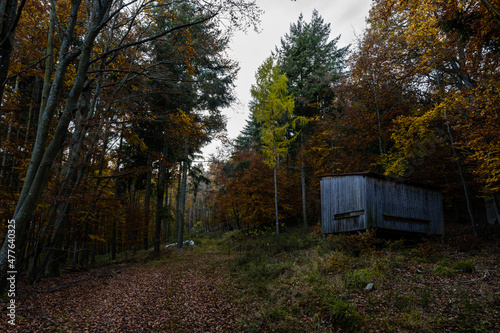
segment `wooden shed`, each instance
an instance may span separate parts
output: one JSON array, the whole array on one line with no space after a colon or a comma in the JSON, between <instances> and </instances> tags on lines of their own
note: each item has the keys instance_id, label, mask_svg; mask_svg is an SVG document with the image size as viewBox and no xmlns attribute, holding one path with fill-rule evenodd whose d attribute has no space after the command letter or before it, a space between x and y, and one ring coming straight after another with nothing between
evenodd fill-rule
<instances>
[{"instance_id":1,"label":"wooden shed","mask_svg":"<svg viewBox=\"0 0 500 333\"><path fill-rule=\"evenodd\" d=\"M430 234L443 234L443 218L441 192L435 188L414 183L399 181L391 177L365 172L366 173L334 174L321 177L321 223L323 233L334 233L369 229L374 228Z\"/></svg>"}]
</instances>

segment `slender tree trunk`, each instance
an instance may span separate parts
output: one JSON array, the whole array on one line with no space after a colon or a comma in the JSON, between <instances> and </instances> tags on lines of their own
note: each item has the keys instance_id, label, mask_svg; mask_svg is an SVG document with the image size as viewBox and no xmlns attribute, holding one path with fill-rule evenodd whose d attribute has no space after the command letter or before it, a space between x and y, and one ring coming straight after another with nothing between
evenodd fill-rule
<instances>
[{"instance_id":1,"label":"slender tree trunk","mask_svg":"<svg viewBox=\"0 0 500 333\"><path fill-rule=\"evenodd\" d=\"M496 215L496 220L500 225L500 211L497 202L496 196L493 194L492 193L491 198L493 207L495 215Z\"/></svg>"},{"instance_id":2,"label":"slender tree trunk","mask_svg":"<svg viewBox=\"0 0 500 333\"><path fill-rule=\"evenodd\" d=\"M274 187L275 197L274 195L275 201L275 210L276 228L276 235L279 236L279 226L278 201L277 182L277 168L275 165L274 170Z\"/></svg>"},{"instance_id":3,"label":"slender tree trunk","mask_svg":"<svg viewBox=\"0 0 500 333\"><path fill-rule=\"evenodd\" d=\"M476 237L477 234L472 208L469 196L467 184L465 178L459 158L455 148L454 139L449 123L446 108L444 112L444 117L447 130L453 155L456 162L459 176L461 181L465 196L467 209L469 216L473 233ZM437 65L434 59L433 60L434 68L436 72L437 78L438 89L439 89L441 99L444 99L444 89L441 83L441 79L439 71L437 69Z\"/></svg>"},{"instance_id":4,"label":"slender tree trunk","mask_svg":"<svg viewBox=\"0 0 500 333\"><path fill-rule=\"evenodd\" d=\"M380 108L378 102L378 96L376 90L376 81L374 77L373 78L374 83L373 86L374 100L376 111L377 119L377 123L378 135L377 135L379 146L379 152L381 156L385 153L384 142L383 144L382 134L381 113Z\"/></svg>"},{"instance_id":5,"label":"slender tree trunk","mask_svg":"<svg viewBox=\"0 0 500 333\"><path fill-rule=\"evenodd\" d=\"M45 66L44 79L40 104L38 124L40 124L42 120L42 116L46 106L49 95L51 84L51 77L53 73L54 69L54 43L55 33L56 11L55 4L53 1L51 4L49 31L47 41Z\"/></svg>"},{"instance_id":6,"label":"slender tree trunk","mask_svg":"<svg viewBox=\"0 0 500 333\"><path fill-rule=\"evenodd\" d=\"M177 247L182 250L183 244L183 236L184 222L185 208L187 184L187 174L189 166L188 155L188 145L186 141L185 146L185 159L182 163L182 173L181 177L182 177L180 193L179 198L179 206L177 217Z\"/></svg>"},{"instance_id":7,"label":"slender tree trunk","mask_svg":"<svg viewBox=\"0 0 500 333\"><path fill-rule=\"evenodd\" d=\"M156 209L155 223L154 244L154 255L157 256L160 254L161 234L161 224L164 213L164 200L165 194L166 174L167 170L165 165L160 161L158 180L157 192ZM168 153L167 148L167 143L164 139L164 145L162 154L165 159Z\"/></svg>"},{"instance_id":8,"label":"slender tree trunk","mask_svg":"<svg viewBox=\"0 0 500 333\"><path fill-rule=\"evenodd\" d=\"M40 78L36 77L34 81L33 88L33 98L34 102L30 103L29 110L26 127L26 131L24 140L25 144L25 147L28 147L29 143L28 142L31 125L31 120L33 116L34 104L35 104L37 100L38 90L38 86L40 82Z\"/></svg>"},{"instance_id":9,"label":"slender tree trunk","mask_svg":"<svg viewBox=\"0 0 500 333\"><path fill-rule=\"evenodd\" d=\"M79 114L76 126L76 130L72 138L69 151L69 157L64 170L61 181L62 186L58 194L58 198L64 198L62 202L57 203L57 215L48 249L45 255L44 264L47 276L57 276L59 273L59 268L65 256L63 249L63 241L64 237L60 230L66 229L67 219L67 214L69 213L71 204L68 200L74 196L78 189L83 178L84 173L82 159L84 143L88 129L88 121L90 110L90 95L86 91L81 97L78 108Z\"/></svg>"},{"instance_id":10,"label":"slender tree trunk","mask_svg":"<svg viewBox=\"0 0 500 333\"><path fill-rule=\"evenodd\" d=\"M301 169L301 179L302 195L302 199L303 219L303 225L305 230L307 231L309 227L308 224L306 206L306 180L304 166L302 162Z\"/></svg>"},{"instance_id":11,"label":"slender tree trunk","mask_svg":"<svg viewBox=\"0 0 500 333\"><path fill-rule=\"evenodd\" d=\"M144 250L148 250L149 246L149 239L150 217L150 210L151 188L152 169L151 162L151 158L148 154L147 161L147 168L148 168L146 180L145 206L145 218L144 231L143 240Z\"/></svg>"},{"instance_id":12,"label":"slender tree trunk","mask_svg":"<svg viewBox=\"0 0 500 333\"><path fill-rule=\"evenodd\" d=\"M1 0L0 3L0 77L0 100L2 100L5 86L7 82L8 73L9 69L11 52L13 48L15 36L15 30L19 21L20 16L26 1L22 0L19 5L17 0Z\"/></svg>"},{"instance_id":13,"label":"slender tree trunk","mask_svg":"<svg viewBox=\"0 0 500 333\"><path fill-rule=\"evenodd\" d=\"M116 202L116 212L112 222L112 227L111 250L111 254L112 260L116 260L117 244L117 227L119 216L118 212L119 208L118 209L119 204L118 202L120 198L119 190L119 183L118 178L115 182L115 189L114 198ZM121 152L123 144L123 132L124 128L123 124L120 133L120 137L118 151ZM117 170L119 170L121 162L121 159L118 159Z\"/></svg>"},{"instance_id":14,"label":"slender tree trunk","mask_svg":"<svg viewBox=\"0 0 500 333\"><path fill-rule=\"evenodd\" d=\"M163 224L163 233L162 238L165 243L167 242L170 235L170 226L171 222L169 217L170 215L170 201L171 195L169 191L169 187L167 183L165 186L165 193L166 197L165 199L165 203L163 207L165 209L165 213L169 212L167 216L163 216L162 222Z\"/></svg>"},{"instance_id":15,"label":"slender tree trunk","mask_svg":"<svg viewBox=\"0 0 500 333\"><path fill-rule=\"evenodd\" d=\"M303 222L304 228L307 232L308 228L307 214L306 207L306 178L304 164L303 158L301 158L301 179L302 199L303 218ZM303 136L301 133L301 145L303 145Z\"/></svg>"},{"instance_id":16,"label":"slender tree trunk","mask_svg":"<svg viewBox=\"0 0 500 333\"><path fill-rule=\"evenodd\" d=\"M234 204L233 202L232 209L233 207L233 212L235 219L236 226L239 231L241 228L240 222L239 213L237 209Z\"/></svg>"},{"instance_id":17,"label":"slender tree trunk","mask_svg":"<svg viewBox=\"0 0 500 333\"><path fill-rule=\"evenodd\" d=\"M0 185L2 185L3 184L6 177L7 159L7 155L4 151L4 154L2 158L2 161L0 171ZM9 118L7 134L6 140L4 141L7 146L10 141L12 132L12 129L13 117L12 113L7 117Z\"/></svg>"}]
</instances>

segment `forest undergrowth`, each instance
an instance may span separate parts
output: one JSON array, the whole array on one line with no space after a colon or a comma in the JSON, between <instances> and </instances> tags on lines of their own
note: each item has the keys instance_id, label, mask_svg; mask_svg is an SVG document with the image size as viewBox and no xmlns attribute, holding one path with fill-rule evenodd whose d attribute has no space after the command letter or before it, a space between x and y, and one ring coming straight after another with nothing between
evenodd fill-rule
<instances>
[{"instance_id":1,"label":"forest undergrowth","mask_svg":"<svg viewBox=\"0 0 500 333\"><path fill-rule=\"evenodd\" d=\"M307 233L298 229L285 231L278 237L265 231L235 231L196 239L196 245L183 250L164 249L160 258L154 258L146 251L130 254L114 264L76 272L68 272L57 278L45 279L31 287L20 280L16 327L8 326L5 319L0 324L0 331L27 332L361 332L492 332L500 326L500 243L462 235L445 239L426 237L410 239L382 237L375 232L347 235L323 236L317 232ZM4 298L2 316L6 316Z\"/></svg>"},{"instance_id":2,"label":"forest undergrowth","mask_svg":"<svg viewBox=\"0 0 500 333\"><path fill-rule=\"evenodd\" d=\"M245 308L245 316L239 320L246 331L257 332L493 332L500 327L500 244L462 235L445 239L424 237L409 239L378 236L375 231L352 235L335 235L324 237L316 233L307 234L297 230L276 237L268 234L240 237L235 247L238 254L233 264L233 269L240 276L243 287L238 298L240 306Z\"/></svg>"}]
</instances>

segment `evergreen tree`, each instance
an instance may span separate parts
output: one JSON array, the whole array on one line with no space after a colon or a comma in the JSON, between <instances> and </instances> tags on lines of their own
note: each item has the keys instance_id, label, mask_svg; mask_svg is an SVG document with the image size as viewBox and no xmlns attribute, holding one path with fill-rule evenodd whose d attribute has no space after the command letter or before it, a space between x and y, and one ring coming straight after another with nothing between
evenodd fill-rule
<instances>
[{"instance_id":1,"label":"evergreen tree","mask_svg":"<svg viewBox=\"0 0 500 333\"><path fill-rule=\"evenodd\" d=\"M340 36L330 40L330 24L325 24L323 19L315 9L312 14L311 22L305 22L302 13L297 22L290 25L290 32L281 39L281 48L276 47L276 54L281 72L287 74L289 90L295 97L295 115L311 117L321 112L328 112L332 107L334 96L332 88L343 74L345 66L344 61L350 47L337 48L337 44Z\"/></svg>"},{"instance_id":2,"label":"evergreen tree","mask_svg":"<svg viewBox=\"0 0 500 333\"><path fill-rule=\"evenodd\" d=\"M249 119L246 120L246 124L238 137L236 138L235 143L234 152L242 152L247 151L251 149L261 150L261 126L255 117L254 113L250 113Z\"/></svg>"}]
</instances>

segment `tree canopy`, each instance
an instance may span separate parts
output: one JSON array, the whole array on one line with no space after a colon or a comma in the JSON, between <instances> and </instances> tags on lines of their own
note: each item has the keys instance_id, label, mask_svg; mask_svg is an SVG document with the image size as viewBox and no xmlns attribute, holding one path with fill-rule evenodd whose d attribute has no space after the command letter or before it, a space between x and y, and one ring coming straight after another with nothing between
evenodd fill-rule
<instances>
[{"instance_id":1,"label":"tree canopy","mask_svg":"<svg viewBox=\"0 0 500 333\"><path fill-rule=\"evenodd\" d=\"M233 88L239 65L227 53L234 30L258 26L261 10L250 0L123 1L118 0L26 1L3 0L0 7L0 99L0 217L16 227L16 266L32 283L45 276L58 275L63 267L88 265L100 254L110 254L113 259L122 251L149 247L152 242L158 255L161 243L175 240L181 248L184 233L243 228L276 227L276 231L301 222L306 228L319 220L319 175L371 171L442 188L446 220L478 234L486 221L500 220L498 211L500 184L500 75L500 21L498 1L374 0L365 30L350 47L337 47L340 36L331 38L331 25L315 10L309 22L301 15L256 72L247 124L226 153L198 166L200 149L215 138L225 138L226 119L221 111L235 100ZM8 261L9 238L4 238L0 258L0 277L5 284ZM7 235L7 222L0 222L0 234Z\"/></svg>"}]
</instances>

